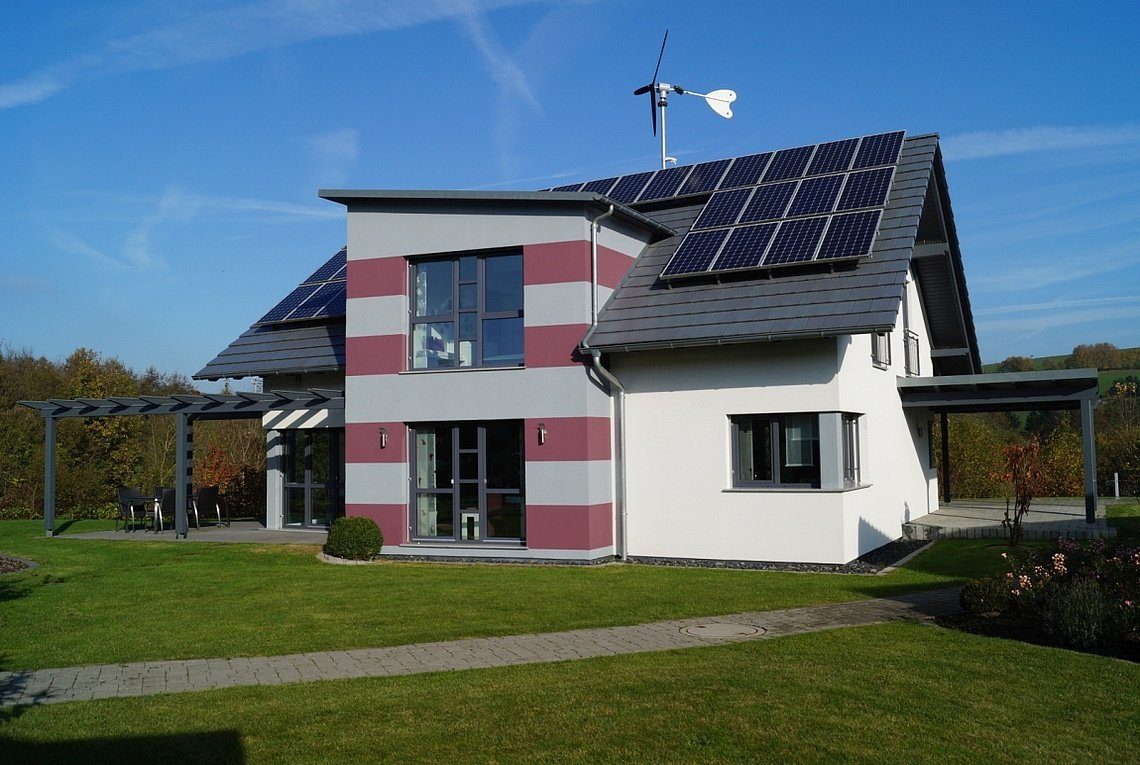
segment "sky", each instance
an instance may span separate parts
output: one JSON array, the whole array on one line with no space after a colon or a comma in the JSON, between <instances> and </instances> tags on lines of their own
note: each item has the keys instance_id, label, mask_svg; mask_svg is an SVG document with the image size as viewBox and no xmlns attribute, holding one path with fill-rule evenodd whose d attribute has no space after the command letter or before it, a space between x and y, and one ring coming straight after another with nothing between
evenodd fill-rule
<instances>
[{"instance_id":1,"label":"sky","mask_svg":"<svg viewBox=\"0 0 1140 765\"><path fill-rule=\"evenodd\" d=\"M1140 344L1140 3L974 2L737 2L477 0L276 0L272 2L5 0L0 51L0 344L60 360L82 345L141 369L193 374L344 244L345 208L317 198L319 188L458 189L532 189L654 168L660 163L645 101L631 91L649 80L665 28L671 30L660 79L698 91L733 87L739 94L731 121L718 117L698 98L673 97L669 111L669 152L684 164L885 131L939 132L983 361L1067 353L1078 343Z\"/></svg>"}]
</instances>

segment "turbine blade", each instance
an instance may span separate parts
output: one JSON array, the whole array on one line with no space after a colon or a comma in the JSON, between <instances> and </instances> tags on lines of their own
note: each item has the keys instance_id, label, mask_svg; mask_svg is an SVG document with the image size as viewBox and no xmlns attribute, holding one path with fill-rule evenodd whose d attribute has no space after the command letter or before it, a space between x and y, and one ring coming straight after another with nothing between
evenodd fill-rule
<instances>
[{"instance_id":1,"label":"turbine blade","mask_svg":"<svg viewBox=\"0 0 1140 765\"><path fill-rule=\"evenodd\" d=\"M649 92L653 90L652 84L651 84L640 87L633 92L633 95L637 96L642 95Z\"/></svg>"},{"instance_id":2,"label":"turbine blade","mask_svg":"<svg viewBox=\"0 0 1140 765\"><path fill-rule=\"evenodd\" d=\"M657 118L656 98L651 91L650 95L651 117L653 129L653 135L656 136Z\"/></svg>"},{"instance_id":3,"label":"turbine blade","mask_svg":"<svg viewBox=\"0 0 1140 765\"><path fill-rule=\"evenodd\" d=\"M656 84L659 70L663 57L668 35L668 29L666 29L661 46L657 62L651 82L652 86Z\"/></svg>"}]
</instances>

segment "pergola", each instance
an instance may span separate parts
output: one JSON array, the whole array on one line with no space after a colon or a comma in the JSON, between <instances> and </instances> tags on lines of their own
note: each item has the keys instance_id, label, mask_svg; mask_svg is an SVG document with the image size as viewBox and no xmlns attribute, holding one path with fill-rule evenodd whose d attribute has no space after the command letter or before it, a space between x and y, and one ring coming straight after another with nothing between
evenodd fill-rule
<instances>
[{"instance_id":1,"label":"pergola","mask_svg":"<svg viewBox=\"0 0 1140 765\"><path fill-rule=\"evenodd\" d=\"M1096 502L1096 468L1093 408L1098 398L1098 373L1096 369L1043 371L906 378L898 379L898 388L903 407L910 409L928 409L941 415L943 493L945 502L951 502L947 417L949 413L1080 409L1082 438L1086 521L1095 524Z\"/></svg>"},{"instance_id":2,"label":"pergola","mask_svg":"<svg viewBox=\"0 0 1140 765\"><path fill-rule=\"evenodd\" d=\"M192 483L192 459L193 425L194 421L260 418L268 412L304 410L314 411L344 408L344 392L339 390L310 389L302 391L276 391L268 393L204 394L161 396L115 397L104 399L52 399L44 401L19 401L21 405L34 409L42 415L45 423L44 482L44 522L46 536L53 536L55 527L56 441L57 420L67 418L91 418L117 416L170 415L176 416L176 464L175 469L176 517L175 528L177 537L185 538L188 532L187 511Z\"/></svg>"}]
</instances>

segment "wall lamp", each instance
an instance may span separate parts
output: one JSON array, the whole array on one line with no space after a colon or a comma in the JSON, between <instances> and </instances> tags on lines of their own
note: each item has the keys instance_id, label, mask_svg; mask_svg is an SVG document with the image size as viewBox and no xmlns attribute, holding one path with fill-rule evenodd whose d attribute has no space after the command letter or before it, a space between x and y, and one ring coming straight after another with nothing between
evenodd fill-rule
<instances>
[{"instance_id":1,"label":"wall lamp","mask_svg":"<svg viewBox=\"0 0 1140 765\"><path fill-rule=\"evenodd\" d=\"M387 448L388 442L388 431L386 427L381 427L378 429L379 437L379 444L381 449Z\"/></svg>"},{"instance_id":2,"label":"wall lamp","mask_svg":"<svg viewBox=\"0 0 1140 765\"><path fill-rule=\"evenodd\" d=\"M537 442L540 446L545 444L547 435L547 429L545 423L537 423Z\"/></svg>"}]
</instances>

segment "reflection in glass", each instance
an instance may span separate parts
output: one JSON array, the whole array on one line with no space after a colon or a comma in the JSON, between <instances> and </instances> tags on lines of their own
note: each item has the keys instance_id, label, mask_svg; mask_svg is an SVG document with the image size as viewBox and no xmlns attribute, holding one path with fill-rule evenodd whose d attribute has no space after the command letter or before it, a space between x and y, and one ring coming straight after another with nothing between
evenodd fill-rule
<instances>
[{"instance_id":1,"label":"reflection in glass","mask_svg":"<svg viewBox=\"0 0 1140 765\"><path fill-rule=\"evenodd\" d=\"M492 319L484 320L483 325L484 357L482 362L486 365L518 365L523 363L523 318L508 318L506 319Z\"/></svg>"},{"instance_id":2,"label":"reflection in glass","mask_svg":"<svg viewBox=\"0 0 1140 765\"><path fill-rule=\"evenodd\" d=\"M452 538L454 534L452 497L450 493L419 495L416 505L416 535L422 537L439 537Z\"/></svg>"},{"instance_id":3,"label":"reflection in glass","mask_svg":"<svg viewBox=\"0 0 1140 765\"><path fill-rule=\"evenodd\" d=\"M451 261L422 262L415 266L415 315L421 317L448 314L452 312L453 265Z\"/></svg>"},{"instance_id":4,"label":"reflection in glass","mask_svg":"<svg viewBox=\"0 0 1140 765\"><path fill-rule=\"evenodd\" d=\"M423 324L415 324L413 334L413 368L434 368L454 366L455 341L454 336L454 324L450 322L434 322Z\"/></svg>"}]
</instances>

